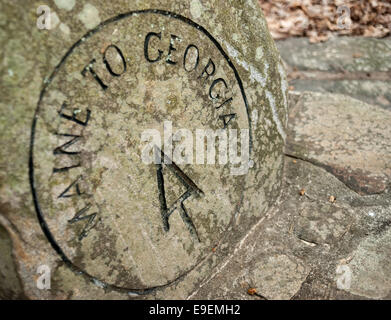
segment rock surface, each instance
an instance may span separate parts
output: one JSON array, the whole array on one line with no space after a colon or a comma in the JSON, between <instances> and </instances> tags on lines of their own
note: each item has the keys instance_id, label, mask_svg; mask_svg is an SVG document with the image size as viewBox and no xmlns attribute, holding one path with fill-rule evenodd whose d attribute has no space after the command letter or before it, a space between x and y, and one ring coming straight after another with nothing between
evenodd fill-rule
<instances>
[{"instance_id":1,"label":"rock surface","mask_svg":"<svg viewBox=\"0 0 391 320\"><path fill-rule=\"evenodd\" d=\"M17 273L15 263L13 259L12 248L12 241L8 233L5 228L0 225L0 254L1 258L0 263L0 299L18 299L23 298L23 293L19 277Z\"/></svg>"},{"instance_id":2,"label":"rock surface","mask_svg":"<svg viewBox=\"0 0 391 320\"><path fill-rule=\"evenodd\" d=\"M324 165L329 158L320 158L316 161L306 159L302 160L288 155L285 160L284 184L281 196L272 210L252 228L239 244L233 254L227 257L224 263L208 278L200 286L189 298L194 299L323 299L391 299L391 286L389 282L391 253L389 236L391 223L391 194L388 188L379 194L369 195L361 195L349 185L350 180L344 179ZM334 137L316 135L331 119L333 126L338 120L338 128L345 130L352 130L349 135L341 134L338 140L340 147L336 150L345 150L345 155L350 155L353 150L351 143L362 136L366 131L355 130L351 121L357 113L365 110L364 127L367 119L374 119L372 123L374 128L383 122L377 118L379 114L387 117L387 112L378 107L371 106L346 96L305 92L307 93L290 93L290 107L287 149L303 126L311 125L313 135L301 136L303 145L310 150L314 145L311 139L316 137L325 144L335 144ZM389 146L388 139L384 135L389 131L383 130L380 135L374 135L372 144L368 143L368 148L362 151L363 156L368 152L382 152L382 146ZM368 164L368 162L356 162L356 167L362 171ZM360 180L370 182L372 175L361 174ZM330 112L319 112L325 105L329 101ZM374 166L382 161L382 156L370 161ZM339 120L332 112L338 106ZM340 162L348 169L349 163ZM342 160L335 156L334 161ZM327 133L334 134L330 128ZM311 117L307 111L312 110Z\"/></svg>"},{"instance_id":3,"label":"rock surface","mask_svg":"<svg viewBox=\"0 0 391 320\"><path fill-rule=\"evenodd\" d=\"M306 38L293 38L276 42L289 72L290 84L297 91L311 91L337 93L348 95L374 105L378 105L386 109L391 109L391 38L377 39L357 37L335 37L324 43L310 44Z\"/></svg>"},{"instance_id":4,"label":"rock surface","mask_svg":"<svg viewBox=\"0 0 391 320\"><path fill-rule=\"evenodd\" d=\"M359 37L335 37L326 42L314 44L309 44L308 38L293 38L283 41L278 41L277 45L284 60L290 66L303 71L315 70L320 71L333 71L337 72L341 71L352 72L389 72L391 69L391 38L380 39Z\"/></svg>"},{"instance_id":5,"label":"rock surface","mask_svg":"<svg viewBox=\"0 0 391 320\"><path fill-rule=\"evenodd\" d=\"M294 157L307 160L322 166L335 175L355 191L364 194L382 193L390 187L391 181L391 132L390 128L391 118L391 111L383 110L346 96L323 93L314 93L308 92L301 95L296 105L290 109L289 132L286 147L286 153Z\"/></svg>"},{"instance_id":6,"label":"rock surface","mask_svg":"<svg viewBox=\"0 0 391 320\"><path fill-rule=\"evenodd\" d=\"M389 239L391 212L391 194L379 196L360 196L324 169L305 161L286 157L284 185L282 195L274 210L268 213L267 217L255 226L237 247L235 254L227 258L225 263L211 275L190 298L195 299L372 299L391 299L391 287L389 283L389 262L391 255L389 248ZM257 294L252 296L246 294L249 288L256 289ZM331 195L338 199L334 202L329 201ZM299 195L301 189L305 189L305 195Z\"/></svg>"},{"instance_id":7,"label":"rock surface","mask_svg":"<svg viewBox=\"0 0 391 320\"><path fill-rule=\"evenodd\" d=\"M78 273L63 262L50 245L40 228L32 202L27 172L31 122L39 97L43 80L50 75L69 47L87 32L87 28L122 12L142 7L141 2L117 1L108 7L102 7L99 1L77 1L73 6L56 0L54 9L60 21L52 31L42 31L35 29L37 1L31 1L30 10L20 10L14 0L0 3L1 22L0 39L3 49L0 93L2 98L0 112L1 144L8 147L0 149L0 255L0 298L63 299L265 299L391 299L390 266L391 195L389 187L389 134L389 112L340 95L309 93L295 93L290 96L290 126L287 132L286 156L282 158L282 140L285 118L283 95L277 96L278 113L272 111L273 94L288 86L285 81L273 88L271 80L279 77L281 67L269 67L269 71L262 70L266 59L273 59L263 45L274 47L269 37L259 39L258 35L265 35L265 23L259 24L260 14L255 11L255 2L246 2L246 10L240 11L228 2L222 4L225 9L221 16L213 17L212 3L204 1L178 2L173 9L210 28L219 39L229 39L222 45L237 67L251 98L266 101L266 107L259 110L257 126L262 128L266 116L269 135L278 142L275 146L263 151L268 156L262 165L270 169L268 180L276 182L263 190L253 181L248 182L255 187L254 198L246 200L245 212L237 222L237 230L229 240L217 243L208 253L203 263L171 285L142 295L112 288L97 280ZM37 289L37 267L44 264L52 269L50 290ZM242 32L230 21L248 21L248 32ZM167 9L172 5L150 1L156 6ZM229 29L222 28L228 20ZM15 17L8 24L7 17Z\"/></svg>"},{"instance_id":8,"label":"rock surface","mask_svg":"<svg viewBox=\"0 0 391 320\"><path fill-rule=\"evenodd\" d=\"M281 61L256 1L147 1L117 1L109 5L98 0L69 2L55 1L50 12L51 22L46 31L38 28L37 22L43 22L36 13L42 2L32 1L22 9L16 1L4 1L0 4L2 56L0 119L1 144L8 147L0 149L0 195L2 224L12 236L14 258L24 293L29 298L154 298L185 298L232 251L234 246L267 211L278 196L282 184L283 150L287 117L287 85ZM221 110L205 107L211 94L206 90L217 77L226 78L235 95L232 108L240 119L234 127L251 129L253 165L246 177L223 176L206 166L204 173L186 166L184 172L200 180L208 200L201 205L192 200L185 202L192 209L206 211L199 221L202 246L193 243L179 214L172 215L171 237L165 237L159 211L159 197L156 184L156 169L147 170L131 163L128 158L138 158L133 137L139 134L139 124L146 119L160 128L164 120L172 120L176 128L182 127L175 119L185 118L185 124L196 127L203 118L208 126L214 118L218 124ZM196 75L190 80L179 59L190 40L199 46L201 55ZM89 178L89 189L83 183L71 184L79 178L69 175L72 166L69 160L81 151L76 146L80 142L66 140L83 136L81 161ZM37 267L44 264L52 270L52 290L39 290L36 285ZM139 13L117 16L121 13L152 8L179 13L184 17L150 11L146 19ZM202 82L202 67L208 65L209 54L215 61L216 73ZM100 218L102 223L94 230L90 214L102 208L108 209ZM227 203L231 205L213 208L219 215L207 214L206 204ZM167 198L172 200L184 190L173 187L168 189ZM149 53L143 42L149 31L154 32ZM90 207L86 200L92 193L97 207ZM92 236L79 245L77 237L84 239L87 228ZM31 126L33 119L32 155L29 160ZM126 65L138 71L122 75ZM211 250L217 245L225 249L216 254ZM154 208L154 215L143 205L147 202ZM155 58L160 56L159 49L164 57L151 66ZM136 201L130 201L129 190L133 191ZM29 183L33 185L35 210ZM175 177L167 180L167 186L172 185ZM63 104L70 96L73 104ZM52 247L69 263L64 263ZM87 126L88 111L92 119ZM203 77L212 71L204 69ZM129 216L138 210L143 214ZM130 97L125 89L135 92ZM156 252L166 255L161 260ZM221 181L218 190L212 188ZM134 17L128 24L124 19ZM220 98L228 93L220 91ZM141 174L150 174L150 180ZM236 179L243 184L231 183ZM75 131L85 126L85 131ZM198 109L190 110L197 103ZM169 69L176 63L177 69Z\"/></svg>"}]
</instances>

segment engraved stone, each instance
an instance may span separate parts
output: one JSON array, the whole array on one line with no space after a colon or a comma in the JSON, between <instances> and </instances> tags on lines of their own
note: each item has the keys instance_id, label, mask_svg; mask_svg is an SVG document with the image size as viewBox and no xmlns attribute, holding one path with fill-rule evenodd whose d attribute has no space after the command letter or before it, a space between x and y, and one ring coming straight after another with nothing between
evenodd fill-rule
<instances>
[{"instance_id":1,"label":"engraved stone","mask_svg":"<svg viewBox=\"0 0 391 320\"><path fill-rule=\"evenodd\" d=\"M55 7L60 21L70 28L65 34L61 28L40 31L30 19L32 27L12 22L4 28L17 28L21 35L10 41L4 32L0 34L5 53L5 65L16 74L2 75L2 96L9 97L2 103L1 112L11 100L18 108L8 111L15 115L12 127L1 118L6 133L1 144L14 142L15 154L9 156L10 148L1 151L1 165L17 179L17 189L11 181L12 175L6 175L1 185L6 191L2 202L11 204L2 213L20 232L22 250L15 253L22 281L28 283L41 263L51 266L55 288L49 292L40 291L31 283L23 287L29 297L63 297L64 292L75 286L80 297L88 297L97 289L98 295L108 297L98 288L105 288L116 294L157 294L186 297L199 282L203 281L270 207L279 194L283 162L282 154L287 116L286 83L280 59L256 1L176 1L164 2L152 0L143 2L104 4L98 1L80 1L72 8ZM32 49L24 50L27 37L31 37ZM17 10L18 4L9 2L10 10ZM28 162L29 166L30 191L26 174ZM94 280L80 285L80 279ZM25 83L23 91L14 90ZM31 2L32 9L39 2ZM23 109L24 117L17 117ZM208 145L216 141L216 148ZM215 247L222 248L215 254Z\"/></svg>"}]
</instances>

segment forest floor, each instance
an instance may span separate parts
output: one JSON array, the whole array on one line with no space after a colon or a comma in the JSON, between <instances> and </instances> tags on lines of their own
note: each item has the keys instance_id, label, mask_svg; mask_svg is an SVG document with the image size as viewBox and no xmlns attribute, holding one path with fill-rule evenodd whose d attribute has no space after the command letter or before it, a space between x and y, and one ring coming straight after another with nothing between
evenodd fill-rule
<instances>
[{"instance_id":1,"label":"forest floor","mask_svg":"<svg viewBox=\"0 0 391 320\"><path fill-rule=\"evenodd\" d=\"M291 37L308 37L310 42L314 43L326 41L333 35L345 35L371 37L382 38L391 34L391 0L260 0L260 4L268 22L269 28L274 39L283 39Z\"/></svg>"}]
</instances>

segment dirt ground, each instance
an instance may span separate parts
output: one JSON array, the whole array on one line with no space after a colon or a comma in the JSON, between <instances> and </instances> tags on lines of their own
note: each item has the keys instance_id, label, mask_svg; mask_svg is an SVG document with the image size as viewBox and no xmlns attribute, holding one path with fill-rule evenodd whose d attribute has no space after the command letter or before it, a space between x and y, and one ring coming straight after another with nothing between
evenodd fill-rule
<instances>
[{"instance_id":1,"label":"dirt ground","mask_svg":"<svg viewBox=\"0 0 391 320\"><path fill-rule=\"evenodd\" d=\"M275 39L281 39L298 36L304 36L309 38L310 42L316 43L328 40L333 35L348 35L381 38L390 35L391 29L391 0L260 0L261 6L268 22L269 28L272 34Z\"/></svg>"}]
</instances>

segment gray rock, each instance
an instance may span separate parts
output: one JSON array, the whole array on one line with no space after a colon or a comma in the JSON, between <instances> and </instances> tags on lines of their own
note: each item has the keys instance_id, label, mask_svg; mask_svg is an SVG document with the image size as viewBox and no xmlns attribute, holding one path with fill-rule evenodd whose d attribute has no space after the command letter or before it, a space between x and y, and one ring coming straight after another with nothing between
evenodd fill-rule
<instances>
[{"instance_id":1,"label":"gray rock","mask_svg":"<svg viewBox=\"0 0 391 320\"><path fill-rule=\"evenodd\" d=\"M388 299L390 292L388 277L391 252L388 248L390 242L386 238L389 231L391 210L389 205L366 206L362 203L357 207L357 201L362 201L368 204L380 201L370 196L360 196L324 169L305 161L286 157L285 168L284 185L280 199L266 217L251 229L249 233L238 245L233 254L227 256L225 262L210 275L189 298L194 299L326 299ZM246 294L251 287L257 291L255 295ZM333 203L329 201L330 195L334 195L337 200ZM300 189L305 189L305 196L299 193ZM390 201L390 193L384 196Z\"/></svg>"},{"instance_id":2,"label":"gray rock","mask_svg":"<svg viewBox=\"0 0 391 320\"><path fill-rule=\"evenodd\" d=\"M320 80L316 78L310 79L298 79L290 81L290 85L293 86L295 91L303 91L326 92L347 95L365 102L372 105L377 105L385 109L391 110L391 81L365 80L334 80L330 81L326 80Z\"/></svg>"},{"instance_id":3,"label":"gray rock","mask_svg":"<svg viewBox=\"0 0 391 320\"><path fill-rule=\"evenodd\" d=\"M327 71L372 72L376 71L387 72L391 71L391 38L380 39L357 37L335 37L324 43L310 44L307 38L293 38L286 40L277 42L277 46L284 60L290 66L299 70L310 70Z\"/></svg>"},{"instance_id":4,"label":"gray rock","mask_svg":"<svg viewBox=\"0 0 391 320\"><path fill-rule=\"evenodd\" d=\"M297 91L309 91L338 93L350 96L373 105L378 105L386 109L391 109L391 53L391 38L379 39L356 37L335 37L324 43L312 44L305 38L293 38L276 42L289 71L290 85Z\"/></svg>"},{"instance_id":5,"label":"gray rock","mask_svg":"<svg viewBox=\"0 0 391 320\"><path fill-rule=\"evenodd\" d=\"M284 255L270 255L263 260L262 259L255 263L253 271L250 271L250 282L255 289L262 294L265 298L275 300L284 300L291 299L299 290L310 271L310 268L297 257L291 257Z\"/></svg>"},{"instance_id":6,"label":"gray rock","mask_svg":"<svg viewBox=\"0 0 391 320\"><path fill-rule=\"evenodd\" d=\"M1 255L0 264L0 299L19 299L24 298L23 293L20 281L16 268L15 261L13 260L12 249L12 242L10 237L8 233L5 228L0 225L0 257Z\"/></svg>"},{"instance_id":7,"label":"gray rock","mask_svg":"<svg viewBox=\"0 0 391 320\"><path fill-rule=\"evenodd\" d=\"M44 32L30 27L36 23L35 10L40 1L29 2L30 10L22 10L16 1L3 1L0 5L0 21L7 21L0 30L0 42L4 48L2 56L0 126L1 134L0 169L0 254L0 298L65 299L95 298L100 299L323 299L390 299L390 189L389 112L340 95L309 93L292 95L289 131L285 132L287 107L285 93L287 86L279 60L262 15L256 8L256 1L243 2L211 2L195 0L166 2L151 0L150 6L178 12L204 26L215 37L236 67L248 96L251 115L254 119L254 152L259 158L246 180L243 204L226 232L224 221L200 219L201 235L210 242L200 249L200 263L195 264L191 252L198 250L192 243L179 215L173 215L174 240L182 255L178 258L175 249L160 260L146 249L142 231L135 237L131 232L135 223L161 232L160 220L148 215L150 224L141 224L140 215L130 217L134 223L130 226L124 207L133 205L124 194L130 190L126 174L109 165L118 162L125 173L135 169L124 156L130 147L118 132L123 132L133 120L134 129L153 106L143 105L145 95L158 102L167 93L177 93L170 100L171 114L186 118L186 112L175 113L178 97L192 102L207 101L201 93L192 99L173 83L155 91L153 81L140 72L136 82L149 81L148 86L138 88L133 95L124 95L119 82L113 80L115 103L103 103L104 95L80 75L79 64L85 50L100 48L94 53L99 58L109 44L107 39L115 39L119 45L131 32L124 32L120 24L108 35L103 27L100 41L84 39L85 45L74 52L65 68L57 70L60 81L47 78L70 47L90 29L121 12L145 8L140 2L118 1L108 4L91 0L64 5L63 1L56 1L53 29ZM127 240L135 240L133 248L138 263L126 260L129 256L113 225L106 223L82 246L66 237L78 234L79 228L66 228L64 214L73 215L76 202L53 211L52 202L65 185L57 179L39 185L40 202L46 210L50 228L73 259L74 265L90 272L93 278L63 263L42 232L33 206L27 173L31 124L43 82L49 85L45 103L47 112L39 113L40 140L35 150L42 155L36 166L39 182L45 181L52 172L53 151L48 152L55 121L50 121L50 107L67 95L96 102L102 108L93 110L94 119L101 120L102 128L91 131L93 150L84 160L93 162L96 153L104 171L91 169L95 190L106 186L99 194L117 200L113 206L117 221ZM37 266L47 264L52 270L51 290L41 290L36 287ZM145 177L139 180L141 187L136 189L141 204L156 200L156 190ZM383 66L371 61L379 56L370 47L363 60L374 71L385 72ZM206 187L217 185L212 169L206 177L186 166ZM175 177L169 176L167 198L172 200L183 191L175 182ZM341 64L353 72L367 70L361 64L349 64L348 54L340 56ZM215 48L195 30L193 37L214 53ZM145 112L130 114L126 106L136 103ZM147 288L151 283L164 285L151 291L125 290ZM221 216L226 217L226 211L236 206L233 195L230 208L220 207ZM283 157L283 137L287 134L287 156ZM200 112L191 114L190 122L200 120ZM158 253L166 253L171 248L160 244ZM82 91L79 84L87 82L90 90ZM181 265L177 269L164 268L177 262ZM155 68L165 76L167 67ZM193 209L205 208L195 200ZM119 286L136 286L131 288L115 288L107 283ZM149 240L159 242L159 233ZM249 288L256 289L256 294L248 295ZM144 65L132 55L140 68ZM320 55L307 58L314 62ZM219 60L218 66L224 67L224 60ZM154 189L155 199L147 191ZM192 268L183 274L184 266ZM164 116L157 110L152 115ZM329 69L331 64L325 63L324 68ZM224 184L230 186L229 176ZM217 198L225 194L215 192ZM122 264L130 268L120 270ZM134 80L129 78L130 89ZM177 25L175 31L183 30Z\"/></svg>"},{"instance_id":8,"label":"gray rock","mask_svg":"<svg viewBox=\"0 0 391 320\"><path fill-rule=\"evenodd\" d=\"M43 2L31 1L27 5L7 0L0 3L1 22L0 43L3 49L1 57L0 116L1 144L0 157L0 204L6 209L1 216L17 230L13 245L13 252L25 294L30 298L102 298L121 293L121 298L186 297L224 259L224 255L211 255L212 249L217 245L225 246L227 253L268 210L278 196L282 184L283 150L287 117L287 83L281 61L257 1L130 1L123 0L110 3L94 0L67 3L56 1L50 5L51 23L46 30L39 29L37 23L43 23L42 16L33 14ZM252 165L247 175L231 175L228 166L184 165L181 170L193 183L164 167L167 206L177 205L170 218L170 233L162 218L162 193L157 184L158 174L155 165L143 165L140 160L140 134L145 129L161 130L164 120L171 120L175 129L224 128L227 119L234 119L226 128L251 129ZM39 290L36 285L37 267L43 263L51 268L53 277L52 290ZM192 44L199 48L199 61L194 51L194 70L185 69L183 62L186 50ZM179 203L190 184L192 193L184 209ZM228 90L221 80L209 91L213 81L224 77ZM29 152L31 135L33 150L29 160ZM49 237L50 243L41 230L41 225ZM219 108L224 97L228 102ZM64 265L58 252L68 264ZM149 33L150 44L145 45Z\"/></svg>"},{"instance_id":9,"label":"gray rock","mask_svg":"<svg viewBox=\"0 0 391 320\"><path fill-rule=\"evenodd\" d=\"M391 112L377 108L346 96L323 93L308 93L302 95L295 106L290 110L289 131L286 148L287 154L319 164L337 176L354 190L362 194L371 194L384 192L390 184L391 168L391 151L389 142L390 138L389 122L391 124Z\"/></svg>"},{"instance_id":10,"label":"gray rock","mask_svg":"<svg viewBox=\"0 0 391 320\"><path fill-rule=\"evenodd\" d=\"M348 280L348 285L345 290L353 294L374 299L382 299L387 298L391 291L391 267L389 262L391 249L391 210L380 209L383 213L383 220L378 208L372 208L366 212L368 217L372 220L367 222L367 226L371 229L370 233L351 254L351 260L347 262L344 261L343 264L351 274ZM370 228L374 224L378 226L374 229Z\"/></svg>"}]
</instances>

